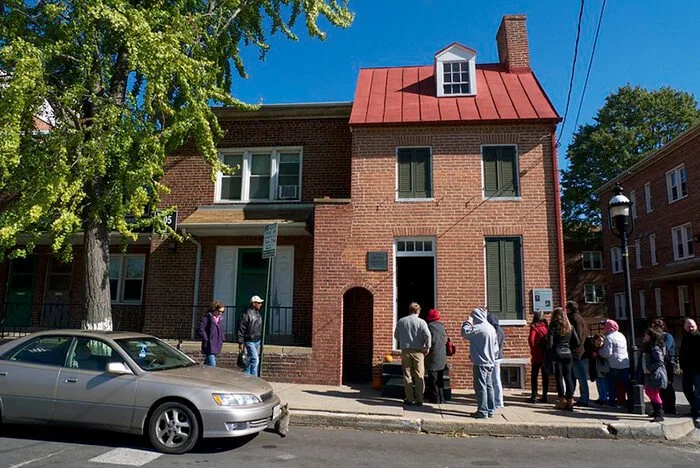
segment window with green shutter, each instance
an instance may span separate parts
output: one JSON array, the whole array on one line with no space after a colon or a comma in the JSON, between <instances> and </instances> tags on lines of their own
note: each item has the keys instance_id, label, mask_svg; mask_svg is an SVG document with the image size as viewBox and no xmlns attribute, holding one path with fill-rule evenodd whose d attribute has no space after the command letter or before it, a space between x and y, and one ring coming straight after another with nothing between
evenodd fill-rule
<instances>
[{"instance_id":1,"label":"window with green shutter","mask_svg":"<svg viewBox=\"0 0 700 468\"><path fill-rule=\"evenodd\" d=\"M523 299L524 295L522 273L522 264L521 239L517 237L510 237L506 238L486 238L486 274L487 304L488 310L494 313L502 320L524 320Z\"/></svg>"},{"instance_id":2,"label":"window with green shutter","mask_svg":"<svg viewBox=\"0 0 700 468\"><path fill-rule=\"evenodd\" d=\"M431 152L430 148L400 148L398 151L398 198L412 199L432 198Z\"/></svg>"},{"instance_id":3,"label":"window with green shutter","mask_svg":"<svg viewBox=\"0 0 700 468\"><path fill-rule=\"evenodd\" d=\"M484 196L491 198L502 197L516 197L520 195L518 184L518 172L516 151L516 147L512 145L504 146L482 146L484 189Z\"/></svg>"}]
</instances>

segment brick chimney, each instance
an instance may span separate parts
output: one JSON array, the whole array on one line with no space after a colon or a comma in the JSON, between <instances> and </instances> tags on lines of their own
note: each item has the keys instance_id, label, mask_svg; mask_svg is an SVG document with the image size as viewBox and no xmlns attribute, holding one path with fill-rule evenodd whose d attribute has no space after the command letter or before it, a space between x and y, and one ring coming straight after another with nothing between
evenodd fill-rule
<instances>
[{"instance_id":1,"label":"brick chimney","mask_svg":"<svg viewBox=\"0 0 700 468\"><path fill-rule=\"evenodd\" d=\"M502 20L496 38L500 63L504 64L509 72L523 72L530 71L530 65L529 50L526 26L526 17L523 13L516 15L505 15Z\"/></svg>"}]
</instances>

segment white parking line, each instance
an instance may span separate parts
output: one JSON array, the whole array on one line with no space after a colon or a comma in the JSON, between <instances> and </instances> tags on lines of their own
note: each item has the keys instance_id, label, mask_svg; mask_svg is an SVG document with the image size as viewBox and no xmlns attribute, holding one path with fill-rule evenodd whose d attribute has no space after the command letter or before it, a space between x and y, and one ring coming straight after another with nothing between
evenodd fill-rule
<instances>
[{"instance_id":1,"label":"white parking line","mask_svg":"<svg viewBox=\"0 0 700 468\"><path fill-rule=\"evenodd\" d=\"M162 454L156 452L125 448L117 448L91 459L90 462L108 464L132 466L142 466L162 456Z\"/></svg>"},{"instance_id":2,"label":"white parking line","mask_svg":"<svg viewBox=\"0 0 700 468\"><path fill-rule=\"evenodd\" d=\"M62 450L55 452L45 456L34 459L28 460L11 466L8 468L17 468L28 465L35 462L47 459L53 456L61 453L65 451L65 449L62 449Z\"/></svg>"}]
</instances>

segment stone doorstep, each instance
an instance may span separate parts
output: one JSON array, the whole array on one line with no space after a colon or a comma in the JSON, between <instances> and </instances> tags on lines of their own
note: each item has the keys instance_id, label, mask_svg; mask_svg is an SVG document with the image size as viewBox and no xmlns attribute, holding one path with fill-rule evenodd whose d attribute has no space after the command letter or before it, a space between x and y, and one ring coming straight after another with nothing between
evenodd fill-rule
<instances>
[{"instance_id":1,"label":"stone doorstep","mask_svg":"<svg viewBox=\"0 0 700 468\"><path fill-rule=\"evenodd\" d=\"M264 352L269 354L290 355L312 355L312 348L308 347L273 345L265 345ZM200 353L201 347L201 342L197 341L183 341L180 346L180 349L184 352L189 352ZM238 343L224 343L222 350L222 353L238 353ZM162 340L174 347L177 347L179 340Z\"/></svg>"},{"instance_id":2,"label":"stone doorstep","mask_svg":"<svg viewBox=\"0 0 700 468\"><path fill-rule=\"evenodd\" d=\"M318 427L331 427L406 432L421 432L431 434L458 434L470 436L525 437L544 437L594 439L675 440L686 437L695 430L692 420L686 418L658 423L631 424L622 422L605 424L599 423L569 423L494 422L487 420L473 420L468 418L443 420L339 412L290 409L290 424L295 426Z\"/></svg>"}]
</instances>

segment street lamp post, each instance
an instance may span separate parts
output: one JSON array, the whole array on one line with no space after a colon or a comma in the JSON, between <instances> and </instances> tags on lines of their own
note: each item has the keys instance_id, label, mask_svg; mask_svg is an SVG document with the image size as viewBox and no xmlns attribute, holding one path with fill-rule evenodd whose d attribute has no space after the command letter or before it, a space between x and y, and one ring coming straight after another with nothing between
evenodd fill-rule
<instances>
[{"instance_id":1,"label":"street lamp post","mask_svg":"<svg viewBox=\"0 0 700 468\"><path fill-rule=\"evenodd\" d=\"M611 223L611 230L621 241L622 262L625 284L625 304L628 314L629 326L629 341L632 349L629 354L630 370L630 389L628 403L629 412L635 414L644 414L644 397L643 386L636 383L636 368L637 350L635 334L634 319L632 308L632 297L629 264L628 238L630 225L629 221L632 202L622 194L623 189L618 182L614 189L614 195L609 204L609 212L614 223Z\"/></svg>"}]
</instances>

